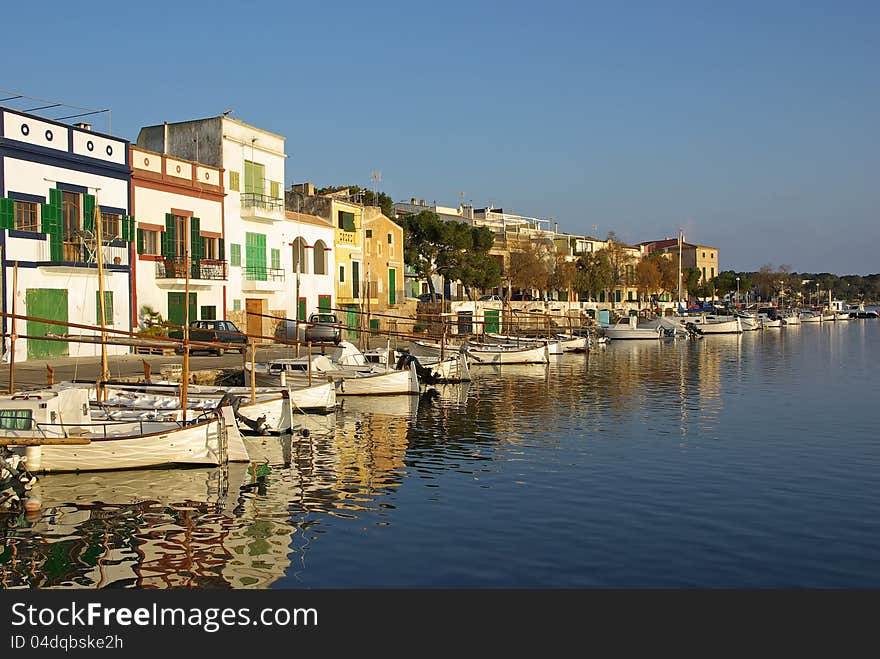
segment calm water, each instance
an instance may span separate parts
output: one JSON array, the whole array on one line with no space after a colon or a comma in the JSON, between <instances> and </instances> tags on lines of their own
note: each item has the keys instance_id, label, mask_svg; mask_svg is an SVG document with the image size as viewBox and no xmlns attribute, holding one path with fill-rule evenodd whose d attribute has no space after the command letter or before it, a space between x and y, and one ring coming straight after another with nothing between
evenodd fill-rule
<instances>
[{"instance_id":1,"label":"calm water","mask_svg":"<svg viewBox=\"0 0 880 659\"><path fill-rule=\"evenodd\" d=\"M254 588L509 587L880 587L880 437L876 372L880 341L880 320L861 320L675 342L617 342L583 355L567 355L549 366L482 368L468 386L448 386L417 399L346 400L343 411L329 417L308 417L309 439L251 441L273 466L264 486L251 487L246 464L228 468L46 476L41 479L42 517L0 520L0 585L7 587L158 587L180 586Z\"/></svg>"}]
</instances>

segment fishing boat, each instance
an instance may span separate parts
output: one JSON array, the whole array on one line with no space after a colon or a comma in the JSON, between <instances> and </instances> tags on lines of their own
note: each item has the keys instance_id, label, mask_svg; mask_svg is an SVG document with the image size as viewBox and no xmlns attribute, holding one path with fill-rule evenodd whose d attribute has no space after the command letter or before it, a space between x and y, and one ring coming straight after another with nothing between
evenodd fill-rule
<instances>
[{"instance_id":1,"label":"fishing boat","mask_svg":"<svg viewBox=\"0 0 880 659\"><path fill-rule=\"evenodd\" d=\"M88 393L85 389L72 387L58 390L45 389L0 396L0 443L25 456L28 471L33 473L46 472L85 471L143 468L177 465L201 465L216 466L229 462L250 460L237 425L233 409L228 400L218 407L200 412L194 419L186 421L97 419L93 417Z\"/></svg>"},{"instance_id":2,"label":"fishing boat","mask_svg":"<svg viewBox=\"0 0 880 659\"><path fill-rule=\"evenodd\" d=\"M490 364L494 365L540 363L549 363L549 348L547 344L523 347L498 345L468 346L468 357L476 364Z\"/></svg>"},{"instance_id":3,"label":"fishing boat","mask_svg":"<svg viewBox=\"0 0 880 659\"><path fill-rule=\"evenodd\" d=\"M556 338L536 337L527 337L504 335L493 333L486 333L484 338L491 340L493 344L504 346L529 347L537 347L543 345L548 345L548 355L559 355L563 354L564 350L561 339ZM485 341L481 343L470 342L470 345L486 345Z\"/></svg>"},{"instance_id":4,"label":"fishing boat","mask_svg":"<svg viewBox=\"0 0 880 659\"><path fill-rule=\"evenodd\" d=\"M664 337L668 335L661 323L655 323L648 326L639 327L637 315L619 319L615 324L604 328L604 336L611 341L624 340L656 340ZM674 331L674 327L669 329Z\"/></svg>"},{"instance_id":5,"label":"fishing boat","mask_svg":"<svg viewBox=\"0 0 880 659\"><path fill-rule=\"evenodd\" d=\"M818 323L822 321L823 317L821 313L816 311L808 310L800 310L800 323Z\"/></svg>"}]
</instances>

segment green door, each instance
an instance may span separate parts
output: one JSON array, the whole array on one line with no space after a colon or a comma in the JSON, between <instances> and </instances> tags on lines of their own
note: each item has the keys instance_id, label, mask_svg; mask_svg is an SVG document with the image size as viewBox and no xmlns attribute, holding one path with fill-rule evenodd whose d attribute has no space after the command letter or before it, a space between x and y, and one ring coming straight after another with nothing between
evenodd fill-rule
<instances>
[{"instance_id":1,"label":"green door","mask_svg":"<svg viewBox=\"0 0 880 659\"><path fill-rule=\"evenodd\" d=\"M318 295L318 308L321 313L330 313L331 307L331 296L327 295Z\"/></svg>"},{"instance_id":2,"label":"green door","mask_svg":"<svg viewBox=\"0 0 880 659\"><path fill-rule=\"evenodd\" d=\"M26 289L26 312L28 316L53 320L68 321L68 289ZM68 343L60 341L45 341L29 339L27 343L27 358L46 358L69 355ZM69 329L65 326L37 322L28 320L26 329L28 336L44 336L48 333L65 334Z\"/></svg>"},{"instance_id":3,"label":"green door","mask_svg":"<svg viewBox=\"0 0 880 659\"><path fill-rule=\"evenodd\" d=\"M357 305L349 305L348 308L346 323L349 328L358 328L358 316L357 311L358 309ZM358 332L353 329L348 329L348 338L355 341L358 337Z\"/></svg>"},{"instance_id":4,"label":"green door","mask_svg":"<svg viewBox=\"0 0 880 659\"><path fill-rule=\"evenodd\" d=\"M307 298L298 298L297 315L297 320L306 320L306 306Z\"/></svg>"},{"instance_id":5,"label":"green door","mask_svg":"<svg viewBox=\"0 0 880 659\"><path fill-rule=\"evenodd\" d=\"M484 313L485 332L497 333L499 330L499 316L500 312L497 310L486 310Z\"/></svg>"},{"instance_id":6,"label":"green door","mask_svg":"<svg viewBox=\"0 0 880 659\"><path fill-rule=\"evenodd\" d=\"M168 323L182 327L186 322L184 305L185 293L179 292L168 292ZM198 319L197 314L197 293L190 293L189 306L189 318L190 322ZM180 332L179 328L171 328L172 333L176 329Z\"/></svg>"},{"instance_id":7,"label":"green door","mask_svg":"<svg viewBox=\"0 0 880 659\"><path fill-rule=\"evenodd\" d=\"M396 269L389 269L388 272L389 294L389 304L393 305L396 304Z\"/></svg>"}]
</instances>

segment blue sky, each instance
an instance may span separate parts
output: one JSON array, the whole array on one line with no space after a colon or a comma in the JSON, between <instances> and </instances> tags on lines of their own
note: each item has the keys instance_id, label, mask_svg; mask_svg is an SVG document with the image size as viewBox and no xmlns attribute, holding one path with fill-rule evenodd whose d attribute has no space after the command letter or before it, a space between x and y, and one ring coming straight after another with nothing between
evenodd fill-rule
<instances>
[{"instance_id":1,"label":"blue sky","mask_svg":"<svg viewBox=\"0 0 880 659\"><path fill-rule=\"evenodd\" d=\"M317 185L370 184L371 170L381 170L381 189L398 201L415 197L455 206L460 199L557 221L563 231L604 236L611 230L630 242L673 236L683 226L687 240L720 247L721 269L756 269L765 263L788 264L795 270L866 274L880 271L880 161L877 27L880 2L541 2L475 2L247 3L47 3L6 7L0 88L80 106L112 109L112 133L134 140L140 126L217 115L231 107L235 118L287 136L287 183L311 180ZM95 129L107 130L106 119L95 119Z\"/></svg>"}]
</instances>

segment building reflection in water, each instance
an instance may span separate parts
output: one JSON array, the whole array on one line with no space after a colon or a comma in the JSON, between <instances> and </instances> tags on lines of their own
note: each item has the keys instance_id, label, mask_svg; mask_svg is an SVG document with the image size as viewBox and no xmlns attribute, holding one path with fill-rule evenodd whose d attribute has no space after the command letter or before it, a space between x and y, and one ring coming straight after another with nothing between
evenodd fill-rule
<instances>
[{"instance_id":1,"label":"building reflection in water","mask_svg":"<svg viewBox=\"0 0 880 659\"><path fill-rule=\"evenodd\" d=\"M255 465L235 465L221 469L181 469L44 476L38 485L44 508L37 518L0 518L0 588L136 587L267 588L283 577L296 578L308 569L308 558L335 527L329 523L375 515L379 525L396 504L396 493L404 484L431 487L446 473L475 473L491 469L497 460L516 459L537 442L547 449L566 441L603 441L607 437L626 440L608 429L623 422L646 438L662 437L677 428L683 443L692 435L711 438L720 420L724 379L738 376L744 337L706 337L700 341L621 342L599 348L586 355L566 355L548 365L477 367L471 383L441 386L420 396L348 397L335 415L295 417L309 434L247 440ZM271 467L265 478L258 478L265 465Z\"/></svg>"}]
</instances>

